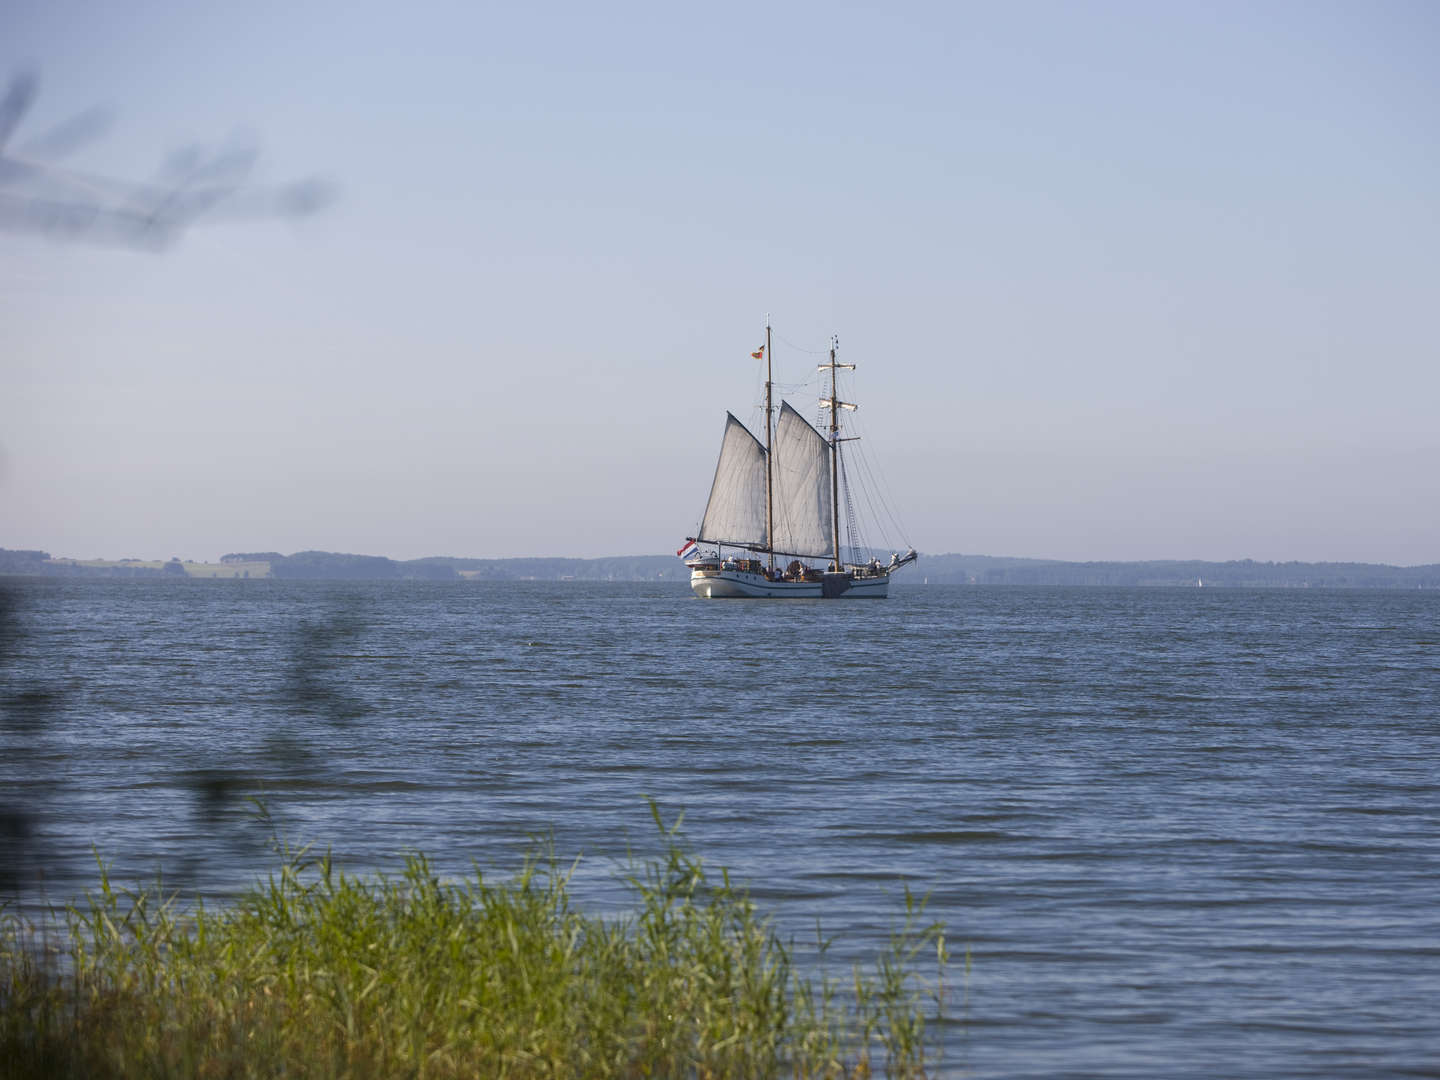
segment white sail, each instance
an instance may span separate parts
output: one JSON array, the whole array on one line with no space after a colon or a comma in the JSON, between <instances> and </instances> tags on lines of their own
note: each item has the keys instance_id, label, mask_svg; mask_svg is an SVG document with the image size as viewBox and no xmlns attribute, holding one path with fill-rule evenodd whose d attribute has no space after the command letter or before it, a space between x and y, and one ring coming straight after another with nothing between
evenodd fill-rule
<instances>
[{"instance_id":1,"label":"white sail","mask_svg":"<svg viewBox=\"0 0 1440 1080\"><path fill-rule=\"evenodd\" d=\"M773 443L774 499L773 547L776 551L799 556L832 556L832 495L830 469L830 447L820 433L786 402L782 403Z\"/></svg>"},{"instance_id":2,"label":"white sail","mask_svg":"<svg viewBox=\"0 0 1440 1080\"><path fill-rule=\"evenodd\" d=\"M760 548L765 545L765 466L766 452L764 447L732 414L727 413L726 427L710 495L697 540Z\"/></svg>"}]
</instances>

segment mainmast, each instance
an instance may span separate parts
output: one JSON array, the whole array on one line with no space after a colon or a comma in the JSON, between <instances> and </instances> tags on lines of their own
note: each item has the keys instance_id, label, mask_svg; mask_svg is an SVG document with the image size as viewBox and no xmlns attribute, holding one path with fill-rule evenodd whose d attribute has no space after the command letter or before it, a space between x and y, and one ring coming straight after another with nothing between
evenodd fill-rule
<instances>
[{"instance_id":1,"label":"mainmast","mask_svg":"<svg viewBox=\"0 0 1440 1080\"><path fill-rule=\"evenodd\" d=\"M772 375L771 328L767 315L766 336L764 349L767 368L765 386L766 511L765 526L765 541L769 554L769 567L773 575L775 565L773 527L773 462L772 439Z\"/></svg>"},{"instance_id":2,"label":"mainmast","mask_svg":"<svg viewBox=\"0 0 1440 1080\"><path fill-rule=\"evenodd\" d=\"M839 520L838 466L839 456L838 444L842 441L839 437L838 410L842 409L853 410L857 407L853 404L838 400L837 369L854 370L855 364L837 364L836 359L836 350L838 346L838 337L832 337L828 364L818 366L820 370L829 369L831 374L831 393L829 398L820 402L822 407L828 407L830 411L829 440L831 453L830 458L832 496L832 539L834 555L834 570L842 571Z\"/></svg>"}]
</instances>

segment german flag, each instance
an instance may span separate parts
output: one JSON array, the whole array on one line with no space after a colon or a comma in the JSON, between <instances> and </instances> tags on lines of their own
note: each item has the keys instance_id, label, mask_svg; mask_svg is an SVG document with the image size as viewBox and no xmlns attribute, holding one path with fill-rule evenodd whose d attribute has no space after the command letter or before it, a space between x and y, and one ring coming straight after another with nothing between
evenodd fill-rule
<instances>
[{"instance_id":1,"label":"german flag","mask_svg":"<svg viewBox=\"0 0 1440 1080\"><path fill-rule=\"evenodd\" d=\"M751 353L752 358L757 359L762 359L764 354L764 346L762 345L758 350Z\"/></svg>"}]
</instances>

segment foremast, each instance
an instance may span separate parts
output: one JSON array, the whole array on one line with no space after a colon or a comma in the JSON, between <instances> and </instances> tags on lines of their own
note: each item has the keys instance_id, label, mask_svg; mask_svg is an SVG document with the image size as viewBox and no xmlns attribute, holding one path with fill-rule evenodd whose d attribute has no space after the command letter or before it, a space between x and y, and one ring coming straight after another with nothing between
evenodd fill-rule
<instances>
[{"instance_id":1,"label":"foremast","mask_svg":"<svg viewBox=\"0 0 1440 1080\"><path fill-rule=\"evenodd\" d=\"M828 363L819 365L817 369L821 371L829 370L831 385L829 398L820 400L821 408L829 408L830 418L828 439L830 448L829 462L831 475L832 537L833 556L832 569L838 572L844 569L841 557L839 501L839 442L853 440L840 438L838 416L841 409L852 411L856 409L856 404L840 401L838 397L837 370L855 370L855 364L839 364L836 360L838 337L832 336Z\"/></svg>"}]
</instances>

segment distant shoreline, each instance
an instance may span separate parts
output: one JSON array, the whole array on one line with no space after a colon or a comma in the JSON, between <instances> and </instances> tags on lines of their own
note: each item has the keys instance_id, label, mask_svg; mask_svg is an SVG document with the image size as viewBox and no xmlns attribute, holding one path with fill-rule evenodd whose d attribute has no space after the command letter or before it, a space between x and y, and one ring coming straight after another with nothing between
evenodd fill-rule
<instances>
[{"instance_id":1,"label":"distant shoreline","mask_svg":"<svg viewBox=\"0 0 1440 1080\"><path fill-rule=\"evenodd\" d=\"M396 560L381 556L312 551L283 555L277 552L231 553L215 563L172 560L79 560L36 550L0 550L0 575L55 578L218 579L501 581L688 581L689 571L680 560L667 554L589 558L540 557L489 559L448 557ZM917 565L897 580L906 585L1034 585L1289 588L1310 587L1440 589L1440 564L1405 567L1369 563L1170 560L1081 562L956 554L923 555Z\"/></svg>"}]
</instances>

